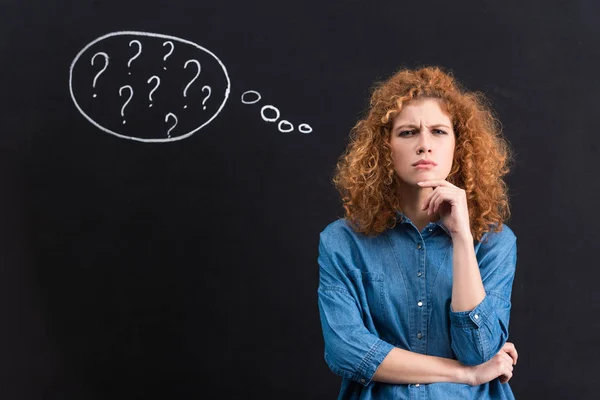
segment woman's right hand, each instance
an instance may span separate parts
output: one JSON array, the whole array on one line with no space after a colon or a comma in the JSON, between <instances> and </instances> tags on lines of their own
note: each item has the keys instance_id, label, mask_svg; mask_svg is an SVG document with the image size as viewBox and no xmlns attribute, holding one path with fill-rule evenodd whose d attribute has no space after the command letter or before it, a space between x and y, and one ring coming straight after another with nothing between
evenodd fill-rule
<instances>
[{"instance_id":1,"label":"woman's right hand","mask_svg":"<svg viewBox=\"0 0 600 400\"><path fill-rule=\"evenodd\" d=\"M482 364L470 367L470 378L468 384L472 386L481 385L499 377L501 383L506 383L512 378L513 372L513 365L516 365L518 354L513 343L506 342L502 349L490 360Z\"/></svg>"}]
</instances>

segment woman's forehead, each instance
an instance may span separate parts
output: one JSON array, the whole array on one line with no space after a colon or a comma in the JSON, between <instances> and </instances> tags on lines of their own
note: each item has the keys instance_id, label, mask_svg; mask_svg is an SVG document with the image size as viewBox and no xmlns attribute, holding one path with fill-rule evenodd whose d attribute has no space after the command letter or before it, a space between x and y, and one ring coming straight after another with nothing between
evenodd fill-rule
<instances>
[{"instance_id":1,"label":"woman's forehead","mask_svg":"<svg viewBox=\"0 0 600 400\"><path fill-rule=\"evenodd\" d=\"M402 108L394 119L394 124L403 123L415 123L424 120L427 122L450 122L452 118L451 117L446 110L444 102L439 99L433 98L418 98L405 102L402 106Z\"/></svg>"}]
</instances>

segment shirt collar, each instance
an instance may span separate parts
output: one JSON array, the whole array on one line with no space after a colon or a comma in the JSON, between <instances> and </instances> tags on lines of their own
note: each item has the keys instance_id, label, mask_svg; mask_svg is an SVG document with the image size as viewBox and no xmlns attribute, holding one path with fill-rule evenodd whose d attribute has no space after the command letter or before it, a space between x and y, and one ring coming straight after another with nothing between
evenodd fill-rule
<instances>
[{"instance_id":1,"label":"shirt collar","mask_svg":"<svg viewBox=\"0 0 600 400\"><path fill-rule=\"evenodd\" d=\"M407 223L412 223L412 221L404 214L399 210L396 210L396 221L398 224ZM439 226L450 236L451 236L451 234L448 229L443 223L441 219L437 220L439 221L434 221L433 223Z\"/></svg>"}]
</instances>

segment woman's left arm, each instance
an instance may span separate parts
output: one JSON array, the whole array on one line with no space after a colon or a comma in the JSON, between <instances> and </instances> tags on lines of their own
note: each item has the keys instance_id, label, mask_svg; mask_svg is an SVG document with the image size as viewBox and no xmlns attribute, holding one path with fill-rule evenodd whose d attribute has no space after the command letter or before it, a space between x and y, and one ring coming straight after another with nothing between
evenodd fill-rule
<instances>
[{"instance_id":1,"label":"woman's left arm","mask_svg":"<svg viewBox=\"0 0 600 400\"><path fill-rule=\"evenodd\" d=\"M491 234L488 243L482 243L476 256L472 236L468 234L453 234L453 278L452 299L450 311L450 322L451 346L458 360L466 365L476 365L484 363L496 355L507 341L511 304L510 300L516 267L517 248L515 234L505 226L502 232Z\"/></svg>"}]
</instances>

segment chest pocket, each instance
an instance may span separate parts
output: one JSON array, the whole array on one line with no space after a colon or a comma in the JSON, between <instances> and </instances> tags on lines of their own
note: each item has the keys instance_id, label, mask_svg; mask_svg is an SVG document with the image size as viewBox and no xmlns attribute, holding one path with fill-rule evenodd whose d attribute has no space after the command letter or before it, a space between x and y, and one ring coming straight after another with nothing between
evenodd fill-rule
<instances>
[{"instance_id":1,"label":"chest pocket","mask_svg":"<svg viewBox=\"0 0 600 400\"><path fill-rule=\"evenodd\" d=\"M357 269L349 272L349 276L352 280L355 286L358 301L361 307L364 322L368 326L371 319L375 328L383 326L388 318L386 311L384 287L384 274L380 272L367 272Z\"/></svg>"}]
</instances>

